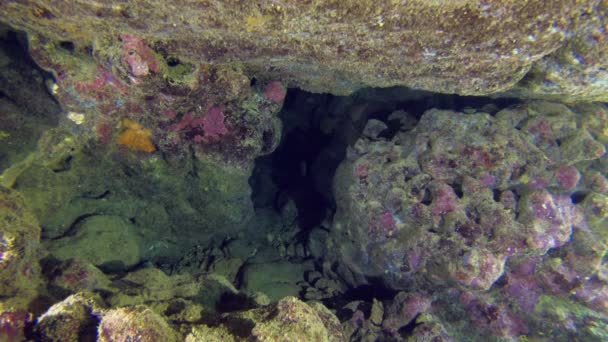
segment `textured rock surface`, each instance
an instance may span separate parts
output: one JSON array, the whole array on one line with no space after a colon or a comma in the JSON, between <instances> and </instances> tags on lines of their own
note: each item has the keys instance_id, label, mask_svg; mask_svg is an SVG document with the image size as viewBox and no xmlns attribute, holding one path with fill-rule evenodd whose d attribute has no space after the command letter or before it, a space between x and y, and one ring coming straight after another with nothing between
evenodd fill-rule
<instances>
[{"instance_id":1,"label":"textured rock surface","mask_svg":"<svg viewBox=\"0 0 608 342\"><path fill-rule=\"evenodd\" d=\"M114 309L104 313L98 328L98 341L102 342L119 341L137 340L149 342L158 341L166 341L170 342L177 341L177 337L175 332L161 316L143 305L133 307Z\"/></svg>"},{"instance_id":2,"label":"textured rock surface","mask_svg":"<svg viewBox=\"0 0 608 342\"><path fill-rule=\"evenodd\" d=\"M35 295L40 282L40 267L37 261L41 255L40 246L40 229L36 220L24 203L23 198L14 191L0 187L0 266L0 292L3 298L3 306L10 307L24 308Z\"/></svg>"},{"instance_id":3,"label":"textured rock surface","mask_svg":"<svg viewBox=\"0 0 608 342\"><path fill-rule=\"evenodd\" d=\"M252 293L259 291L265 292L272 301L277 301L286 296L297 296L301 290L301 288L298 283L302 281L302 275L313 266L309 264L299 264L287 262L274 262L276 263L258 264L249 265L243 269L243 288Z\"/></svg>"},{"instance_id":4,"label":"textured rock surface","mask_svg":"<svg viewBox=\"0 0 608 342\"><path fill-rule=\"evenodd\" d=\"M134 266L140 262L141 254L140 248L141 243L135 227L119 217L98 215L87 218L78 223L77 231L74 235L59 239L53 244L49 252L61 260L75 258L87 261L99 267L115 271L120 271Z\"/></svg>"},{"instance_id":5,"label":"textured rock surface","mask_svg":"<svg viewBox=\"0 0 608 342\"><path fill-rule=\"evenodd\" d=\"M19 47L18 41L21 37L10 31L8 27L0 24L0 91L3 95L0 99L0 148L0 172L11 165L25 158L36 146L36 142L43 131L57 124L60 108L48 93L44 82L45 78L44 72L36 67L34 62L27 56L27 52Z\"/></svg>"},{"instance_id":6,"label":"textured rock surface","mask_svg":"<svg viewBox=\"0 0 608 342\"><path fill-rule=\"evenodd\" d=\"M40 239L40 229L36 220L30 211L26 208L22 197L14 191L0 187L0 340L16 341L23 339L24 327L32 322L32 317L30 305L42 288L42 280L38 260L41 255L39 243Z\"/></svg>"},{"instance_id":7,"label":"textured rock surface","mask_svg":"<svg viewBox=\"0 0 608 342\"><path fill-rule=\"evenodd\" d=\"M191 156L166 159L159 156L141 158L128 151L112 151L83 147L87 139L60 129L47 131L42 138L37 153L31 155L27 161L6 170L17 190L21 192L43 227L43 234L48 248L62 258L96 256L96 260L86 259L99 265L116 257L120 253L106 253L117 246L109 245L96 248L83 247L88 239L96 240L91 234L102 229L118 232L125 237L122 241L131 247L121 249L121 254L128 257L123 260L125 265L134 265L141 259L178 258L195 243L205 244L210 239L236 234L243 229L243 224L253 216L253 208L250 198L251 189L247 183L249 174L244 170L219 163L215 164L204 155L197 158ZM107 224L105 229L98 224L89 225L89 220L100 221L99 217L121 222L120 226ZM80 240L81 251L60 251L67 243L72 244ZM105 253L104 260L98 258Z\"/></svg>"},{"instance_id":8,"label":"textured rock surface","mask_svg":"<svg viewBox=\"0 0 608 342\"><path fill-rule=\"evenodd\" d=\"M305 303L293 297L287 297L271 305L254 303L253 297L242 295L221 277L214 275L204 276L194 279L188 275L167 276L156 268L145 268L125 275L103 290L103 297L88 291L77 292L56 303L37 319L33 330L37 339L45 341L50 340L73 341L88 340L97 336L97 341L125 341L129 340L148 341L242 341L249 340L272 341L345 341L340 323L334 314L320 303ZM231 301L233 305L226 314L215 310Z\"/></svg>"},{"instance_id":9,"label":"textured rock surface","mask_svg":"<svg viewBox=\"0 0 608 342\"><path fill-rule=\"evenodd\" d=\"M38 337L43 337L45 341L91 341L95 339L97 335L96 329L99 322L95 315L99 315L103 307L101 298L97 295L90 293L77 293L54 305L45 313L37 319L35 330Z\"/></svg>"},{"instance_id":10,"label":"textured rock surface","mask_svg":"<svg viewBox=\"0 0 608 342\"><path fill-rule=\"evenodd\" d=\"M597 164L605 152L606 132L600 132L601 124L585 126L585 117L601 116L606 111L600 105L577 117L565 106L536 102L520 108L509 109L497 114L496 118L483 113L467 114L432 110L425 113L414 130L397 135L390 141L371 141L365 138L359 140L337 173L335 187L338 209L335 222L334 245L327 249L333 252L341 248L343 257L359 272L372 276L380 276L397 289L412 283L433 284L447 284L454 282L469 288L488 289L503 273L506 260L510 257L529 254L542 254L567 242L574 226L582 228L588 223L581 221L581 208L575 207L567 195L573 193L578 181L569 181L568 190L564 190L564 166L596 160Z\"/></svg>"},{"instance_id":11,"label":"textured rock surface","mask_svg":"<svg viewBox=\"0 0 608 342\"><path fill-rule=\"evenodd\" d=\"M310 305L303 302L294 297L285 297L277 303L271 306L232 315L227 317L228 325L245 328L250 327L250 335L252 339L263 341L345 341L342 330L335 316L320 304Z\"/></svg>"},{"instance_id":12,"label":"textured rock surface","mask_svg":"<svg viewBox=\"0 0 608 342\"><path fill-rule=\"evenodd\" d=\"M35 50L60 41L68 42L64 46L89 53L138 78L164 73L163 62L155 59L159 56L175 58L195 66L213 64L242 63L249 75L264 79L281 79L290 85L313 91L346 94L364 86L382 87L400 85L440 92L467 94L486 94L509 89L533 67L535 73L523 83L522 93L530 89L535 96L566 96L574 100L606 99L606 48L604 19L607 5L603 0L568 1L482 1L478 0L397 2L325 1L304 2L292 0L262 4L215 1L195 2L184 0L168 3L150 0L136 3L114 2L77 2L55 0L23 2L3 1L1 20L34 34L32 44ZM68 66L63 70L41 60L57 54L51 53L38 60L62 76L75 70ZM134 53L121 57L119 36ZM185 77L185 84L198 77ZM140 43L136 37L144 38L145 43Z\"/></svg>"},{"instance_id":13,"label":"textured rock surface","mask_svg":"<svg viewBox=\"0 0 608 342\"><path fill-rule=\"evenodd\" d=\"M327 253L350 267L355 276L343 272L353 285L365 284L366 280L355 275L381 279L391 288L408 290L399 294L388 307L383 323L384 333L396 333L420 314L430 313L449 323L450 336L468 336L466 322L479 329L475 334L511 337L540 332L544 335L581 333L589 339L604 339L603 327L608 325L604 252L608 250L606 235L606 177L606 144L608 140L606 108L602 105L584 105L572 107L546 102L531 102L502 110L494 116L479 112L468 114L434 110L427 111L414 129L398 133L389 140L362 137L348 153L335 178L335 191L338 209ZM449 312L466 319L455 323ZM548 323L539 312L556 318ZM356 311L351 320L358 320Z\"/></svg>"}]
</instances>

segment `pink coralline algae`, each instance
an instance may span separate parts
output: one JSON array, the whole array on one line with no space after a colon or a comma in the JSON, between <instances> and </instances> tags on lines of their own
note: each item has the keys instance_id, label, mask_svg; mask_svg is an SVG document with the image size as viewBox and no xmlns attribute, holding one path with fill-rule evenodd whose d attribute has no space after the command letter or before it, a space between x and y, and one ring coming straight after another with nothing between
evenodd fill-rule
<instances>
[{"instance_id":1,"label":"pink coralline algae","mask_svg":"<svg viewBox=\"0 0 608 342\"><path fill-rule=\"evenodd\" d=\"M101 100L112 97L116 93L113 93L117 90L124 94L128 91L128 87L116 77L114 75L111 71L104 69L100 67L94 80L90 81L76 81L74 84L75 89L79 92L93 96L97 100Z\"/></svg>"},{"instance_id":2,"label":"pink coralline algae","mask_svg":"<svg viewBox=\"0 0 608 342\"><path fill-rule=\"evenodd\" d=\"M416 293L411 293L401 292L396 295L391 304L386 311L386 318L383 323L383 328L388 331L396 333L401 327L406 325L413 320L420 314L428 311L431 309L432 299L426 294L418 292Z\"/></svg>"},{"instance_id":3,"label":"pink coralline algae","mask_svg":"<svg viewBox=\"0 0 608 342\"><path fill-rule=\"evenodd\" d=\"M460 296L460 301L467 311L472 322L475 327L491 332L493 335L507 337L515 337L528 333L528 328L523 319L514 314L510 309L503 305L486 302L485 299L477 297L474 293L464 292Z\"/></svg>"},{"instance_id":4,"label":"pink coralline algae","mask_svg":"<svg viewBox=\"0 0 608 342\"><path fill-rule=\"evenodd\" d=\"M507 282L505 286L505 293L511 298L517 302L521 310L528 312L532 312L538 302L542 290L534 273L536 264L541 259L537 257L533 257L521 263L516 269L515 269L507 274L506 278Z\"/></svg>"},{"instance_id":5,"label":"pink coralline algae","mask_svg":"<svg viewBox=\"0 0 608 342\"><path fill-rule=\"evenodd\" d=\"M133 76L139 77L148 75L150 71L156 74L159 70L159 66L151 49L146 45L145 41L141 38L131 34L122 34L121 38L123 42L124 60L129 65L129 70Z\"/></svg>"},{"instance_id":6,"label":"pink coralline algae","mask_svg":"<svg viewBox=\"0 0 608 342\"><path fill-rule=\"evenodd\" d=\"M278 103L282 103L285 97L287 92L284 86L278 81L271 81L265 88L264 92L264 96L269 100Z\"/></svg>"},{"instance_id":7,"label":"pink coralline algae","mask_svg":"<svg viewBox=\"0 0 608 342\"><path fill-rule=\"evenodd\" d=\"M440 184L434 192L434 199L433 203L432 212L435 215L444 215L457 209L457 197L454 191L450 186L445 184Z\"/></svg>"},{"instance_id":8,"label":"pink coralline algae","mask_svg":"<svg viewBox=\"0 0 608 342\"><path fill-rule=\"evenodd\" d=\"M382 227L386 230L392 230L396 228L396 222L393 217L392 213L388 212L384 212L381 218L380 222Z\"/></svg>"},{"instance_id":9,"label":"pink coralline algae","mask_svg":"<svg viewBox=\"0 0 608 342\"><path fill-rule=\"evenodd\" d=\"M211 140L216 140L227 133L227 129L225 123L224 106L215 106L210 109L203 117L201 121L202 126L206 137Z\"/></svg>"},{"instance_id":10,"label":"pink coralline algae","mask_svg":"<svg viewBox=\"0 0 608 342\"><path fill-rule=\"evenodd\" d=\"M589 303L590 306L595 309L604 312L608 312L608 285L605 283L593 278L591 278L585 282L582 286L577 289L575 295L576 297L584 302Z\"/></svg>"},{"instance_id":11,"label":"pink coralline algae","mask_svg":"<svg viewBox=\"0 0 608 342\"><path fill-rule=\"evenodd\" d=\"M490 288L495 281L503 274L506 258L500 256L496 256L489 252L481 250L479 251L475 250L467 253L462 257L462 263L457 268L452 277L461 284L472 288L476 288L485 290Z\"/></svg>"},{"instance_id":12,"label":"pink coralline algae","mask_svg":"<svg viewBox=\"0 0 608 342\"><path fill-rule=\"evenodd\" d=\"M431 309L418 310L414 298L403 312L386 310L383 328L390 335L423 311L421 320L454 306L467 311L471 326L480 328L478 340L491 340L488 335L515 338L532 330L555 336L574 319L578 333L582 332L587 318L575 317L547 323L552 314L551 299L564 299L586 307L589 311L598 310L597 318L608 309L608 296L605 266L606 245L605 241L607 180L608 160L600 159L605 149L603 131L605 124L578 115L565 106L531 101L491 115L482 112L469 114L433 109L424 113L415 127L400 130L390 137L377 136L373 139L364 135L347 151L346 159L336 171L334 193L338 199L331 239L337 247L326 252L335 260L347 260L352 271L372 278L379 277L390 289L412 293L433 290L428 296L434 299ZM460 305L445 297L452 289L462 294ZM390 230L390 239L377 232L390 227L396 221L398 229ZM385 317L398 317L402 319L389 321Z\"/></svg>"},{"instance_id":13,"label":"pink coralline algae","mask_svg":"<svg viewBox=\"0 0 608 342\"><path fill-rule=\"evenodd\" d=\"M168 119L173 119L179 114L173 109L168 109L164 111L163 112L163 116L167 118Z\"/></svg>"},{"instance_id":14,"label":"pink coralline algae","mask_svg":"<svg viewBox=\"0 0 608 342\"><path fill-rule=\"evenodd\" d=\"M523 208L527 208L530 212L530 227L534 230L530 234L528 241L530 247L544 251L553 248L561 246L569 240L574 225L578 223L579 217L576 209L568 196L557 196L551 195L547 190L538 190L527 196L522 199Z\"/></svg>"},{"instance_id":15,"label":"pink coralline algae","mask_svg":"<svg viewBox=\"0 0 608 342\"><path fill-rule=\"evenodd\" d=\"M125 60L129 66L130 73L137 77L149 75L149 69L148 65L138 54L134 52L130 52L125 58Z\"/></svg>"},{"instance_id":16,"label":"pink coralline algae","mask_svg":"<svg viewBox=\"0 0 608 342\"><path fill-rule=\"evenodd\" d=\"M578 170L573 166L565 165L561 165L556 172L556 176L560 186L566 190L571 190L576 187L580 179L580 174Z\"/></svg>"},{"instance_id":17,"label":"pink coralline algae","mask_svg":"<svg viewBox=\"0 0 608 342\"><path fill-rule=\"evenodd\" d=\"M177 132L182 131L191 126L193 119L193 113L189 112L185 113L180 121L170 126L169 125L169 130Z\"/></svg>"},{"instance_id":18,"label":"pink coralline algae","mask_svg":"<svg viewBox=\"0 0 608 342\"><path fill-rule=\"evenodd\" d=\"M360 178L364 178L366 177L368 173L368 169L366 165L358 164L360 165L356 165L355 170L355 175Z\"/></svg>"},{"instance_id":19,"label":"pink coralline algae","mask_svg":"<svg viewBox=\"0 0 608 342\"><path fill-rule=\"evenodd\" d=\"M496 177L493 176L489 174L482 176L481 180L484 185L488 187L492 187L496 182Z\"/></svg>"},{"instance_id":20,"label":"pink coralline algae","mask_svg":"<svg viewBox=\"0 0 608 342\"><path fill-rule=\"evenodd\" d=\"M202 117L195 117L195 114L191 112L186 113L177 123L172 124L169 128L170 131L179 132L189 132L189 135L195 143L212 142L219 140L223 136L227 134L228 130L225 124L225 107L221 105L210 108Z\"/></svg>"}]
</instances>

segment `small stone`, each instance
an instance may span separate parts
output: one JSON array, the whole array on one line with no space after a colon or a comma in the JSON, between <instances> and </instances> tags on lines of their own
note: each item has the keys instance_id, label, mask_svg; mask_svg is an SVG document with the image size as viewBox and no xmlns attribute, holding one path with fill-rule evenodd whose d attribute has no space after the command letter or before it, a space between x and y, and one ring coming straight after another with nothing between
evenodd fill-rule
<instances>
[{"instance_id":1,"label":"small stone","mask_svg":"<svg viewBox=\"0 0 608 342\"><path fill-rule=\"evenodd\" d=\"M256 291L252 297L253 300L257 306L266 306L270 304L272 302L271 301L267 295L265 293L261 292L258 291L257 293Z\"/></svg>"},{"instance_id":2,"label":"small stone","mask_svg":"<svg viewBox=\"0 0 608 342\"><path fill-rule=\"evenodd\" d=\"M347 309L353 312L355 312L358 308L361 303L363 303L363 301L353 301L348 303L341 308L346 309Z\"/></svg>"},{"instance_id":3,"label":"small stone","mask_svg":"<svg viewBox=\"0 0 608 342\"><path fill-rule=\"evenodd\" d=\"M383 303L374 298L372 304L371 312L370 317L370 321L375 325L380 326L382 323L384 312Z\"/></svg>"},{"instance_id":4,"label":"small stone","mask_svg":"<svg viewBox=\"0 0 608 342\"><path fill-rule=\"evenodd\" d=\"M386 124L384 122L374 119L370 119L367 123L362 134L366 137L374 140L377 139L380 133L388 128Z\"/></svg>"},{"instance_id":5,"label":"small stone","mask_svg":"<svg viewBox=\"0 0 608 342\"><path fill-rule=\"evenodd\" d=\"M398 110L391 113L387 119L387 122L391 123L393 121L398 121L400 125L400 131L407 131L416 126L417 120L415 116L405 111L401 110Z\"/></svg>"},{"instance_id":6,"label":"small stone","mask_svg":"<svg viewBox=\"0 0 608 342\"><path fill-rule=\"evenodd\" d=\"M321 278L315 283L315 287L320 290L327 290L333 287L333 281L329 279L325 278Z\"/></svg>"},{"instance_id":7,"label":"small stone","mask_svg":"<svg viewBox=\"0 0 608 342\"><path fill-rule=\"evenodd\" d=\"M302 244L299 244L295 246L295 255L300 258L305 258L307 255L306 250Z\"/></svg>"},{"instance_id":8,"label":"small stone","mask_svg":"<svg viewBox=\"0 0 608 342\"><path fill-rule=\"evenodd\" d=\"M230 258L228 259L222 259L215 263L211 267L211 271L217 274L224 276L228 281L233 282L236 280L236 277L240 269L244 262L239 258Z\"/></svg>"},{"instance_id":9,"label":"small stone","mask_svg":"<svg viewBox=\"0 0 608 342\"><path fill-rule=\"evenodd\" d=\"M313 287L310 287L305 290L304 294L304 298L306 301L310 301L321 300L328 296L325 295L325 294L319 291Z\"/></svg>"},{"instance_id":10,"label":"small stone","mask_svg":"<svg viewBox=\"0 0 608 342\"><path fill-rule=\"evenodd\" d=\"M305 277L306 281L312 285L316 284L315 283L318 279L322 278L322 274L320 272L316 271L312 271L305 274Z\"/></svg>"},{"instance_id":11,"label":"small stone","mask_svg":"<svg viewBox=\"0 0 608 342\"><path fill-rule=\"evenodd\" d=\"M289 244L287 248L287 255L291 257L297 256L296 255L296 249L294 244Z\"/></svg>"}]
</instances>

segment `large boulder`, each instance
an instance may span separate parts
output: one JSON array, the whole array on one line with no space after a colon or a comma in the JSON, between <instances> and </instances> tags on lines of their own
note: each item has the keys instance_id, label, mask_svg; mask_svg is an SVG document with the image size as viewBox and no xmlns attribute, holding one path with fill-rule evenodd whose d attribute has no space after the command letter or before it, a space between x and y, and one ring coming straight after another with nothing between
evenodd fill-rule
<instances>
[{"instance_id":1,"label":"large boulder","mask_svg":"<svg viewBox=\"0 0 608 342\"><path fill-rule=\"evenodd\" d=\"M97 266L108 270L119 271L132 267L139 263L141 259L141 243L135 227L120 217L112 216L96 215L82 220L75 225L72 235L56 240L50 247L50 253L61 260L65 260L73 258L87 261Z\"/></svg>"},{"instance_id":2,"label":"large boulder","mask_svg":"<svg viewBox=\"0 0 608 342\"><path fill-rule=\"evenodd\" d=\"M560 247L568 242L574 228L583 230L587 225L582 212L592 204L585 202L575 206L577 191L587 191L584 183L597 175L598 170L603 170L602 157L606 151L603 141L607 138L600 120L590 118L606 118L605 111L601 106L582 108L578 116L565 106L536 102L502 111L494 117L484 113L467 114L436 110L427 110L414 130L400 133L390 140L371 140L364 136L355 145L336 173L334 189L338 208L327 252L348 265L355 274L381 278L390 287L397 289L433 286L455 286L471 290L488 290L504 273L507 260L529 255L543 255L550 249ZM581 181L579 169L588 170Z\"/></svg>"},{"instance_id":3,"label":"large boulder","mask_svg":"<svg viewBox=\"0 0 608 342\"><path fill-rule=\"evenodd\" d=\"M225 236L236 236L243 230L243 226L253 215L251 192L248 182L249 171L212 160L208 155L182 157L139 156L128 151L109 151L105 148L89 148L85 138L60 129L46 131L39 144L39 150L24 161L6 170L3 175L6 182L23 195L43 228L42 234L49 249L60 259L80 258L98 265L108 264L132 266L143 260L175 260L195 244L204 244L213 239L221 239ZM114 249L118 241L124 248Z\"/></svg>"}]
</instances>

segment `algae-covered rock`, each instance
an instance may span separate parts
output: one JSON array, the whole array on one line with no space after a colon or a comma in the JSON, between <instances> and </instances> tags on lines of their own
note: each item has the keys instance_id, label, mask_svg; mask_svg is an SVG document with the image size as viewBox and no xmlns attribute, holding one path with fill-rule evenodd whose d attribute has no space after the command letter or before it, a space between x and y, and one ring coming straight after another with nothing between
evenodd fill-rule
<instances>
[{"instance_id":1,"label":"algae-covered rock","mask_svg":"<svg viewBox=\"0 0 608 342\"><path fill-rule=\"evenodd\" d=\"M384 333L399 338L422 339L433 336L484 339L490 336L512 338L522 335L533 337L566 335L575 338L577 329L584 329L589 339L602 339L608 305L604 255L608 249L605 231L605 164L606 114L603 105L568 106L547 102L530 102L507 108L492 116L471 111L467 114L434 110L427 111L413 130L397 133L391 138L361 138L349 151L333 182L338 208L325 255L349 267L350 271L336 268L354 287L379 278L392 289L404 289L387 308L383 322ZM563 318L547 321L540 308L548 307L544 293L571 304L562 307ZM417 324L409 336L402 335L402 326L425 314L438 315L427 324ZM351 319L348 328L364 335L369 324L362 312ZM575 318L579 311L585 311L587 319Z\"/></svg>"},{"instance_id":2,"label":"algae-covered rock","mask_svg":"<svg viewBox=\"0 0 608 342\"><path fill-rule=\"evenodd\" d=\"M213 159L207 155L186 158L178 157L163 158L156 156L140 158L129 151L111 151L87 147L82 136L72 135L67 130L57 129L46 132L39 144L39 151L29 157L27 163L16 165L5 172L12 179L11 185L23 194L44 228L43 235L48 240L49 248L56 252L75 240L87 240L101 225L99 221L104 218L111 220L104 229L119 234L111 240L130 246L113 252L114 256L128 257L123 264L132 265L140 260L174 260L182 256L183 252L197 244L205 245L211 240L237 235L245 224L253 215L248 171ZM95 237L93 244L101 244L101 248L83 248L79 253L58 252L63 258L76 257L85 252L90 256L95 252L98 258L102 250L110 251L114 247ZM111 260L94 260L93 264L98 265ZM97 227L86 227L92 224Z\"/></svg>"},{"instance_id":3,"label":"algae-covered rock","mask_svg":"<svg viewBox=\"0 0 608 342\"><path fill-rule=\"evenodd\" d=\"M135 306L110 310L104 313L98 328L98 341L103 342L136 340L144 342L165 341L170 342L177 341L177 334L162 317L150 309L144 306Z\"/></svg>"},{"instance_id":4,"label":"algae-covered rock","mask_svg":"<svg viewBox=\"0 0 608 342\"><path fill-rule=\"evenodd\" d=\"M40 266L38 261L41 255L40 245L40 229L34 216L26 206L22 197L14 191L0 187L0 289L2 299L1 304L2 311L10 309L25 309L30 301L35 297L41 284Z\"/></svg>"},{"instance_id":5,"label":"algae-covered rock","mask_svg":"<svg viewBox=\"0 0 608 342\"><path fill-rule=\"evenodd\" d=\"M139 236L132 225L121 218L113 216L96 215L84 219L74 226L72 234L49 243L49 250L52 255L62 260L73 258L85 260L97 266L111 270L122 270L138 264L141 259Z\"/></svg>"},{"instance_id":6,"label":"algae-covered rock","mask_svg":"<svg viewBox=\"0 0 608 342\"><path fill-rule=\"evenodd\" d=\"M33 317L30 311L30 305L41 290L42 281L39 263L41 252L39 244L40 238L40 229L34 216L25 205L23 198L16 192L0 186L0 341L15 341L24 339L24 328L31 323Z\"/></svg>"},{"instance_id":7,"label":"algae-covered rock","mask_svg":"<svg viewBox=\"0 0 608 342\"><path fill-rule=\"evenodd\" d=\"M96 338L98 321L97 315L99 315L104 307L100 297L91 293L82 292L72 295L60 302L52 306L42 315L37 320L35 328L38 337L43 341L63 341L70 342L94 340Z\"/></svg>"},{"instance_id":8,"label":"algae-covered rock","mask_svg":"<svg viewBox=\"0 0 608 342\"><path fill-rule=\"evenodd\" d=\"M175 298L193 298L199 296L201 292L205 291L203 283L195 281L188 275L180 275L168 276L161 271L155 268L146 268L129 273L112 284L116 293L108 298L108 303L116 307L171 300Z\"/></svg>"},{"instance_id":9,"label":"algae-covered rock","mask_svg":"<svg viewBox=\"0 0 608 342\"><path fill-rule=\"evenodd\" d=\"M48 278L49 286L56 290L66 293L76 293L82 291L108 291L110 283L108 276L89 262L76 259L69 259L56 265L45 265L45 273L49 274Z\"/></svg>"},{"instance_id":10,"label":"algae-covered rock","mask_svg":"<svg viewBox=\"0 0 608 342\"><path fill-rule=\"evenodd\" d=\"M606 41L602 38L606 4L600 0L570 1L426 1L390 2L333 1L303 2L294 0L262 5L248 4L225 6L220 2L197 4L186 1L167 3L151 0L130 4L114 5L56 0L6 4L1 19L34 35L40 35L35 45L69 41L72 47L40 56L38 62L56 61L92 47L96 56L111 59L135 80L147 83L149 78L160 74L177 89L197 86L201 82L195 75L200 65L237 63L244 66L249 75L269 80L278 78L294 86L317 92L348 94L364 86L383 87L398 85L446 93L487 94L511 88L533 67L534 73L522 85L522 94L530 89L535 96L567 96L575 100L605 100ZM54 68L57 73L75 69L67 61L62 68ZM237 82L229 82L227 89L238 89ZM121 37L123 45L108 44ZM223 79L231 78L228 72Z\"/></svg>"},{"instance_id":11,"label":"algae-covered rock","mask_svg":"<svg viewBox=\"0 0 608 342\"><path fill-rule=\"evenodd\" d=\"M186 336L185 341L188 342L225 342L235 342L244 340L237 335L231 333L229 329L225 327L211 327L204 325L200 325L192 328L192 331Z\"/></svg>"},{"instance_id":12,"label":"algae-covered rock","mask_svg":"<svg viewBox=\"0 0 608 342\"><path fill-rule=\"evenodd\" d=\"M285 297L277 303L267 307L236 313L227 314L221 319L222 324L218 326L194 326L186 341L239 341L245 339L260 341L346 341L341 328L335 316L320 304L309 305L293 297Z\"/></svg>"},{"instance_id":13,"label":"algae-covered rock","mask_svg":"<svg viewBox=\"0 0 608 342\"><path fill-rule=\"evenodd\" d=\"M471 289L489 289L504 272L506 259L521 255L543 254L549 249L563 246L569 239L574 227L585 227L586 221L569 196L579 189L577 166L592 161L598 162L606 150L600 141L606 135L584 127L584 116L578 117L566 106L540 102L534 102L506 110L493 117L483 113L467 114L432 110L425 113L414 130L396 135L392 140L375 141L361 137L338 170L334 186L338 207L332 239L327 250L329 254L339 251L341 257L355 272L383 278L391 287L399 289L416 284L416 286L457 284ZM600 105L595 110L603 110Z\"/></svg>"},{"instance_id":14,"label":"algae-covered rock","mask_svg":"<svg viewBox=\"0 0 608 342\"><path fill-rule=\"evenodd\" d=\"M286 296L297 296L302 289L298 283L303 281L303 275L306 271L312 269L311 265L303 264L296 264L285 261L275 262L248 265L244 268L243 275L243 288L249 292L253 293L259 291L264 292L273 301L277 301Z\"/></svg>"},{"instance_id":15,"label":"algae-covered rock","mask_svg":"<svg viewBox=\"0 0 608 342\"><path fill-rule=\"evenodd\" d=\"M332 335L328 327L314 308L302 302L294 297L285 297L276 304L276 311L268 311L268 309L260 309L261 321L257 321L251 332L252 336L261 341L272 341L276 340L293 341L301 341L305 340L316 341L341 341L340 336Z\"/></svg>"}]
</instances>

